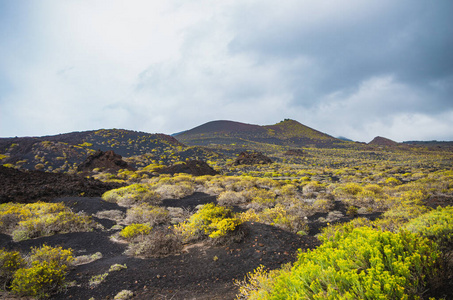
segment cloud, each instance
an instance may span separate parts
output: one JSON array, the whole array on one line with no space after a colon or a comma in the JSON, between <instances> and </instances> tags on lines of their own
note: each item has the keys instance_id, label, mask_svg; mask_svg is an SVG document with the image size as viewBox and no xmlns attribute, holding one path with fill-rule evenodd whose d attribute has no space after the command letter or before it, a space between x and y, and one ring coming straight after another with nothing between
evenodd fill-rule
<instances>
[{"instance_id":1,"label":"cloud","mask_svg":"<svg viewBox=\"0 0 453 300\"><path fill-rule=\"evenodd\" d=\"M114 127L154 132L171 133L188 129L212 120L225 119L258 124L272 124L289 117L329 134L369 142L376 134L397 140L416 139L453 139L452 128L453 60L453 22L449 15L453 4L447 0L430 3L420 0L382 1L302 1L290 0L279 3L253 0L229 1L154 1L136 0L127 2L114 0L78 1L44 1L1 2L0 35L4 46L0 50L0 136L56 134L62 132Z\"/></svg>"}]
</instances>

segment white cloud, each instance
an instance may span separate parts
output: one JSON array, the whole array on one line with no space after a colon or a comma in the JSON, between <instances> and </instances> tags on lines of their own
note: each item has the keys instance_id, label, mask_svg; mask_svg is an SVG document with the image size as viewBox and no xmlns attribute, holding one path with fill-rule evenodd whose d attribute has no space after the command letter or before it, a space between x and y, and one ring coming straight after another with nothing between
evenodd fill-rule
<instances>
[{"instance_id":1,"label":"white cloud","mask_svg":"<svg viewBox=\"0 0 453 300\"><path fill-rule=\"evenodd\" d=\"M394 139L453 138L445 129L453 125L448 113L452 111L451 94L452 69L447 60L453 33L449 35L452 22L445 12L452 6L447 0L425 8L423 1L288 1L277 4L271 1L245 0L156 1L134 0L56 1L44 0L39 2L9 3L16 17L0 17L0 35L3 46L0 51L0 136L53 134L68 131L115 127L153 132L174 133L217 119L227 119L256 124L272 124L288 117L335 136L341 135L366 142L379 134Z\"/></svg>"}]
</instances>

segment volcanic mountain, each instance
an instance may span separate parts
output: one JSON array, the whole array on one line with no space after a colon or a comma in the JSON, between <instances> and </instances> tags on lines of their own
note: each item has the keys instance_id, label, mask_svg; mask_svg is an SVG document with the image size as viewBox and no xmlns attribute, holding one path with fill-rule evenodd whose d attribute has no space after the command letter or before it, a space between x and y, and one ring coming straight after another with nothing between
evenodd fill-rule
<instances>
[{"instance_id":1,"label":"volcanic mountain","mask_svg":"<svg viewBox=\"0 0 453 300\"><path fill-rule=\"evenodd\" d=\"M209 122L174 136L177 140L187 145L213 146L220 145L225 145L235 147L241 147L244 145L257 144L255 143L295 147L311 146L322 147L330 147L334 145L343 145L345 142L306 126L294 120L286 119L274 125L269 125L263 126L223 120Z\"/></svg>"},{"instance_id":2,"label":"volcanic mountain","mask_svg":"<svg viewBox=\"0 0 453 300\"><path fill-rule=\"evenodd\" d=\"M378 136L373 139L373 140L368 143L369 145L384 146L394 146L398 145L398 143L394 141L387 138L382 137Z\"/></svg>"},{"instance_id":3,"label":"volcanic mountain","mask_svg":"<svg viewBox=\"0 0 453 300\"><path fill-rule=\"evenodd\" d=\"M173 163L187 158L194 159L206 159L207 151L193 147L188 147L181 143L171 136L163 134L155 134L119 129L102 129L95 131L74 132L51 136L33 137L0 138L0 160L1 164L27 169L36 169L48 171L67 171L74 169L90 155L94 154L97 150L106 151L113 151L124 158L136 158L129 162L135 167L139 164L145 165L154 160L166 163Z\"/></svg>"}]
</instances>

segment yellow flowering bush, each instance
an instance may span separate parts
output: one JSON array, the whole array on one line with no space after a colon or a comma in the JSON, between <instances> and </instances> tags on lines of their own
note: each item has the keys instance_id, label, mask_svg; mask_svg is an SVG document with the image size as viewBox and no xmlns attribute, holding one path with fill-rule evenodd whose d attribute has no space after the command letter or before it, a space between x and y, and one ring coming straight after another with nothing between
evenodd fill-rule
<instances>
[{"instance_id":1,"label":"yellow flowering bush","mask_svg":"<svg viewBox=\"0 0 453 300\"><path fill-rule=\"evenodd\" d=\"M105 201L114 202L118 203L120 205L129 206L140 203L145 202L151 203L158 202L161 198L159 194L147 186L143 184L133 184L128 186L115 189L106 192L101 196Z\"/></svg>"},{"instance_id":2,"label":"yellow flowering bush","mask_svg":"<svg viewBox=\"0 0 453 300\"><path fill-rule=\"evenodd\" d=\"M28 204L8 203L0 205L0 232L8 234L12 234L14 242L20 241L41 236L52 235L56 233L61 233L81 231L88 231L95 227L96 223L92 221L90 217L73 213L68 207L61 203L48 203L38 202L36 203Z\"/></svg>"},{"instance_id":3,"label":"yellow flowering bush","mask_svg":"<svg viewBox=\"0 0 453 300\"><path fill-rule=\"evenodd\" d=\"M440 246L447 249L452 246L453 242L453 206L448 206L444 208L438 207L437 209L422 215L408 222L404 228L410 231L418 233L433 240Z\"/></svg>"},{"instance_id":4,"label":"yellow flowering bush","mask_svg":"<svg viewBox=\"0 0 453 300\"><path fill-rule=\"evenodd\" d=\"M131 224L122 229L120 233L119 234L120 236L126 239L131 239L136 237L140 235L141 236L147 235L151 232L152 228L150 225L146 224Z\"/></svg>"},{"instance_id":5,"label":"yellow flowering bush","mask_svg":"<svg viewBox=\"0 0 453 300\"><path fill-rule=\"evenodd\" d=\"M26 264L17 257L18 254L13 254L16 256L15 260L21 263L16 265L21 267L16 270L13 275L13 279L11 283L11 290L15 293L21 296L31 296L39 299L49 297L50 294L62 286L64 282L68 267L73 261L72 250L59 247L52 247L45 245L39 248L32 248Z\"/></svg>"},{"instance_id":6,"label":"yellow flowering bush","mask_svg":"<svg viewBox=\"0 0 453 300\"><path fill-rule=\"evenodd\" d=\"M189 218L189 220L176 226L176 228L182 235L186 241L202 238L205 236L215 239L224 236L233 231L243 222L235 216L231 210L224 207L218 206L212 203L210 203L205 205L196 213Z\"/></svg>"},{"instance_id":7,"label":"yellow flowering bush","mask_svg":"<svg viewBox=\"0 0 453 300\"><path fill-rule=\"evenodd\" d=\"M440 256L435 244L415 234L404 231L397 233L386 232L366 227L356 228L346 225L343 232L326 238L323 244L313 251L309 250L299 254L299 258L290 271L282 272L272 281L272 286L266 290L260 288L247 291L250 295L249 299L408 299L417 295L423 285L430 276L434 276L436 263Z\"/></svg>"},{"instance_id":8,"label":"yellow flowering bush","mask_svg":"<svg viewBox=\"0 0 453 300\"><path fill-rule=\"evenodd\" d=\"M21 256L19 252L15 251L5 251L4 249L0 249L0 284L5 288L9 285L12 279L15 272L25 264L24 260Z\"/></svg>"}]
</instances>

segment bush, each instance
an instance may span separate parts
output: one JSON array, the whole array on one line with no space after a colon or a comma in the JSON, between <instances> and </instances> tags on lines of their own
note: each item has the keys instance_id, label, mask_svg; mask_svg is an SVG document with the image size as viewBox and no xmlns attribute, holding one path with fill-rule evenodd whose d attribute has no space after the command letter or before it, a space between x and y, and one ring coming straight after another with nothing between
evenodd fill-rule
<instances>
[{"instance_id":1,"label":"bush","mask_svg":"<svg viewBox=\"0 0 453 300\"><path fill-rule=\"evenodd\" d=\"M128 224L139 223L146 223L152 226L165 223L170 220L168 210L162 207L158 207L154 206L144 203L143 203L138 206L133 207L127 210L125 222Z\"/></svg>"},{"instance_id":2,"label":"bush","mask_svg":"<svg viewBox=\"0 0 453 300\"><path fill-rule=\"evenodd\" d=\"M438 207L437 209L422 215L410 221L406 224L405 228L411 232L418 233L434 241L443 249L448 249L452 247L453 243L453 207L449 206L444 208Z\"/></svg>"},{"instance_id":3,"label":"bush","mask_svg":"<svg viewBox=\"0 0 453 300\"><path fill-rule=\"evenodd\" d=\"M320 199L316 199L313 203L313 208L318 212L323 212L325 213L330 211L335 205L335 201L331 199L322 198Z\"/></svg>"},{"instance_id":4,"label":"bush","mask_svg":"<svg viewBox=\"0 0 453 300\"><path fill-rule=\"evenodd\" d=\"M290 271L283 272L274 279L272 286L268 291L259 290L258 296L252 299L377 299L407 299L420 293L423 286L430 277L434 276L436 271L435 266L440 254L435 245L424 238L406 231L398 233L384 232L367 227L355 228L346 224L343 231L324 239L324 243L315 250L299 254L299 258Z\"/></svg>"},{"instance_id":5,"label":"bush","mask_svg":"<svg viewBox=\"0 0 453 300\"><path fill-rule=\"evenodd\" d=\"M229 191L224 191L218 196L217 200L219 204L219 205L228 206L238 205L243 204L246 202L246 198L244 196L241 192Z\"/></svg>"},{"instance_id":6,"label":"bush","mask_svg":"<svg viewBox=\"0 0 453 300\"><path fill-rule=\"evenodd\" d=\"M127 250L126 249L126 254L133 256L146 257L162 257L167 255L179 253L182 249L182 244L181 237L175 234L173 231L161 229L162 230L156 230L145 236L141 239L137 239L130 243Z\"/></svg>"},{"instance_id":7,"label":"bush","mask_svg":"<svg viewBox=\"0 0 453 300\"><path fill-rule=\"evenodd\" d=\"M274 208L266 209L257 215L258 219L257 221L284 229L290 231L297 233L303 234L307 234L309 230L309 227L303 219L296 215L288 213L287 209L281 204L277 204Z\"/></svg>"},{"instance_id":8,"label":"bush","mask_svg":"<svg viewBox=\"0 0 453 300\"><path fill-rule=\"evenodd\" d=\"M39 298L47 298L53 292L62 286L64 282L68 266L73 262L72 250L70 249L65 250L60 247L56 247L56 248L44 245L40 248L32 248L31 254L30 254L28 267L18 269L14 274L14 278L11 285L12 291L22 296L31 296Z\"/></svg>"},{"instance_id":9,"label":"bush","mask_svg":"<svg viewBox=\"0 0 453 300\"><path fill-rule=\"evenodd\" d=\"M358 194L363 190L362 186L356 183L352 182L348 183L347 183L335 189L335 194L349 196L354 196Z\"/></svg>"},{"instance_id":10,"label":"bush","mask_svg":"<svg viewBox=\"0 0 453 300\"><path fill-rule=\"evenodd\" d=\"M74 260L71 249L67 249L65 250L61 247L53 247L45 245L41 247L34 247L31 249L30 260L34 262L40 262L38 263L47 262L54 264L60 268L66 267L72 264Z\"/></svg>"},{"instance_id":11,"label":"bush","mask_svg":"<svg viewBox=\"0 0 453 300\"><path fill-rule=\"evenodd\" d=\"M52 235L58 233L62 233L84 231L88 231L92 230L95 224L90 217L76 214L70 211L64 211L56 213L41 215L19 222L17 227L12 234L14 241L18 241L44 236Z\"/></svg>"},{"instance_id":12,"label":"bush","mask_svg":"<svg viewBox=\"0 0 453 300\"><path fill-rule=\"evenodd\" d=\"M108 191L103 194L102 197L105 201L115 202L123 206L129 206L140 203L144 202L153 204L158 203L161 198L161 196L153 190L146 186L142 184L133 184L128 186Z\"/></svg>"},{"instance_id":13,"label":"bush","mask_svg":"<svg viewBox=\"0 0 453 300\"><path fill-rule=\"evenodd\" d=\"M189 220L176 226L176 228L182 235L185 241L194 240L207 237L214 239L221 237L233 232L242 222L238 218L234 216L233 212L229 209L210 203L205 205L196 213L189 218Z\"/></svg>"},{"instance_id":14,"label":"bush","mask_svg":"<svg viewBox=\"0 0 453 300\"><path fill-rule=\"evenodd\" d=\"M6 251L0 248L0 283L4 289L9 286L10 283L13 278L14 273L20 268L24 266L25 262L21 255L16 251Z\"/></svg>"},{"instance_id":15,"label":"bush","mask_svg":"<svg viewBox=\"0 0 453 300\"><path fill-rule=\"evenodd\" d=\"M3 233L12 234L14 241L19 241L31 238L50 235L57 233L61 233L81 231L88 231L95 227L96 223L92 221L90 217L73 213L72 211L61 203L46 203L38 202L31 204L23 204L9 203L0 205L0 228Z\"/></svg>"},{"instance_id":16,"label":"bush","mask_svg":"<svg viewBox=\"0 0 453 300\"><path fill-rule=\"evenodd\" d=\"M136 237L140 235L143 239L143 236L148 234L152 231L152 227L146 224L132 224L127 226L123 229L121 231L119 234L122 237L126 239L131 239Z\"/></svg>"},{"instance_id":17,"label":"bush","mask_svg":"<svg viewBox=\"0 0 453 300\"><path fill-rule=\"evenodd\" d=\"M162 198L179 199L193 194L195 190L194 184L186 181L175 184L164 184L158 187L157 186L156 192L160 194Z\"/></svg>"}]
</instances>

